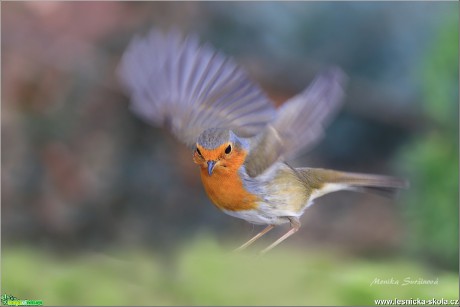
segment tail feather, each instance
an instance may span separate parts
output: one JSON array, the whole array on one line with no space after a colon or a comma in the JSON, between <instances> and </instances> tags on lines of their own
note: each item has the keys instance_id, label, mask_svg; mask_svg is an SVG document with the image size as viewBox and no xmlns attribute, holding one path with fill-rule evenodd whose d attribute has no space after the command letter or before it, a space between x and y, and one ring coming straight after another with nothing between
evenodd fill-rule
<instances>
[{"instance_id":1,"label":"tail feather","mask_svg":"<svg viewBox=\"0 0 460 307\"><path fill-rule=\"evenodd\" d=\"M357 186L353 186L355 187L350 187L348 190L364 193L367 193L379 195L384 197L393 199L396 198L400 190L399 188L387 187L373 187Z\"/></svg>"},{"instance_id":2,"label":"tail feather","mask_svg":"<svg viewBox=\"0 0 460 307\"><path fill-rule=\"evenodd\" d=\"M298 172L308 185L317 189L320 195L340 190L348 190L360 192L372 193L391 198L395 197L400 189L405 189L409 187L409 182L403 179L389 176L357 173L353 173L313 168L298 168Z\"/></svg>"}]
</instances>

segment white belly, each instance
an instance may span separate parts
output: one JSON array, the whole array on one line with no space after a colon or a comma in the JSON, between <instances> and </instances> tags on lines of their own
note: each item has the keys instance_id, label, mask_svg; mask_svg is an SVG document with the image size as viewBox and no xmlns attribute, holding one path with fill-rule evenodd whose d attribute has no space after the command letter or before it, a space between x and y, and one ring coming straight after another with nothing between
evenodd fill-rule
<instances>
[{"instance_id":1,"label":"white belly","mask_svg":"<svg viewBox=\"0 0 460 307\"><path fill-rule=\"evenodd\" d=\"M227 214L245 220L252 224L271 225L278 225L291 222L287 217L300 217L303 212L295 212L284 210L275 209L271 206L264 203L259 203L258 209L246 210L233 211L227 210L221 210Z\"/></svg>"}]
</instances>

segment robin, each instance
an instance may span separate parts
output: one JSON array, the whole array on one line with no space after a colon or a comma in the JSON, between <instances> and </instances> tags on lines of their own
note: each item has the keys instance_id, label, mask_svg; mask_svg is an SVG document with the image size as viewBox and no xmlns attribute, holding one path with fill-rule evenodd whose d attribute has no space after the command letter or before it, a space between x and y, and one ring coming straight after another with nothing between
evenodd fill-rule
<instances>
[{"instance_id":1,"label":"robin","mask_svg":"<svg viewBox=\"0 0 460 307\"><path fill-rule=\"evenodd\" d=\"M268 226L236 250L243 250L277 225L290 223L290 230L261 252L267 252L299 230L301 224L299 219L315 199L329 193L342 190L391 193L408 185L404 180L387 176L353 173L316 168L295 168L284 162L301 154L315 144L324 134L324 128L338 110L343 99L345 76L338 68L331 68L318 75L304 91L288 100L277 109L262 91L234 61L217 52L209 44L201 45L195 36L182 37L179 33L172 31L165 34L153 29L147 36L134 38L123 55L119 69L121 80L131 98L131 108L133 112L153 125L165 127L193 150L193 160L200 168L201 178L205 191L215 206L227 214L255 224Z\"/></svg>"}]
</instances>

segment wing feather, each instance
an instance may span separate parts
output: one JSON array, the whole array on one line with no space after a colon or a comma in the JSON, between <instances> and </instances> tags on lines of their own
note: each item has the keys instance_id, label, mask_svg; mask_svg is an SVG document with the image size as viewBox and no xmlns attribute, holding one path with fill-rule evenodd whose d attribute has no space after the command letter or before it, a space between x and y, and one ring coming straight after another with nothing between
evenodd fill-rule
<instances>
[{"instance_id":1,"label":"wing feather","mask_svg":"<svg viewBox=\"0 0 460 307\"><path fill-rule=\"evenodd\" d=\"M324 128L338 111L343 101L343 89L345 81L345 76L339 69L335 68L326 71L319 75L306 90L285 102L278 110L276 117L271 123L267 125L263 132L258 135L254 139L250 153L245 162L246 170L250 176L255 177L263 172L277 161L290 159L309 149L319 141L324 135Z\"/></svg>"},{"instance_id":2,"label":"wing feather","mask_svg":"<svg viewBox=\"0 0 460 307\"><path fill-rule=\"evenodd\" d=\"M247 74L230 59L217 52L208 44L200 45L197 36L189 36L184 39L175 31L165 34L153 29L145 38L135 37L122 57L119 69L121 81L131 97L131 107L134 113L156 126L165 126L173 132L175 136L189 146L193 146L201 132L208 128L218 127L231 129L245 137L253 136L263 130L264 126L274 118L275 110L272 103L256 84L252 83Z\"/></svg>"}]
</instances>

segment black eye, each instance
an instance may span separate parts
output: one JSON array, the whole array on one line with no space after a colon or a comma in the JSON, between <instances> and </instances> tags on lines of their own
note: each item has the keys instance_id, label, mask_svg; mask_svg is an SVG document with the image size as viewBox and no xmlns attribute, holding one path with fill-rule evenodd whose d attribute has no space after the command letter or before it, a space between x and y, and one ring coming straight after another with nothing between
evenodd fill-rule
<instances>
[{"instance_id":1,"label":"black eye","mask_svg":"<svg viewBox=\"0 0 460 307\"><path fill-rule=\"evenodd\" d=\"M197 151L198 155L202 156L202 155L199 149L197 147L196 149L196 153Z\"/></svg>"},{"instance_id":2,"label":"black eye","mask_svg":"<svg viewBox=\"0 0 460 307\"><path fill-rule=\"evenodd\" d=\"M230 153L232 149L231 145L228 145L226 149L225 148L225 153L227 154L231 154Z\"/></svg>"}]
</instances>

